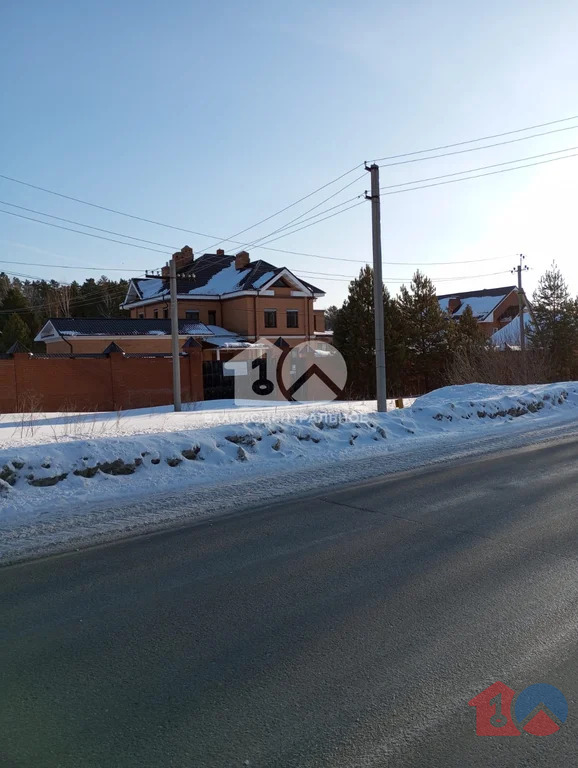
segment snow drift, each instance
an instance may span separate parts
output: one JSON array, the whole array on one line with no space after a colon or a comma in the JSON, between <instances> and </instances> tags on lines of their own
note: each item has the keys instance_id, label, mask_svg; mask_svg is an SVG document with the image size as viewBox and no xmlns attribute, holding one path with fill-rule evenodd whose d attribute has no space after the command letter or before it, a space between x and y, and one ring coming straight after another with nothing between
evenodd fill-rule
<instances>
[{"instance_id":1,"label":"snow drift","mask_svg":"<svg viewBox=\"0 0 578 768\"><path fill-rule=\"evenodd\" d=\"M201 427L171 429L175 422L155 422L157 431L142 431L143 423L136 412L119 419L121 436L96 435L75 440L74 431L54 433L55 440L34 444L24 431L0 451L0 529L26 520L29 524L57 507L78 510L79 504L126 499L203 485L218 488L239 477L269 474L356 458L375 457L396 451L401 442L411 440L417 451L421 442L439 436L484 430L522 418L535 419L563 409L578 417L578 383L563 384L510 387L477 384L442 388L417 399L409 408L377 415L374 404L334 403L324 411L287 407L280 412L273 408L264 410L240 412L235 422L235 411L228 412L227 423L206 423ZM179 414L179 424L198 423L198 413Z\"/></svg>"}]
</instances>

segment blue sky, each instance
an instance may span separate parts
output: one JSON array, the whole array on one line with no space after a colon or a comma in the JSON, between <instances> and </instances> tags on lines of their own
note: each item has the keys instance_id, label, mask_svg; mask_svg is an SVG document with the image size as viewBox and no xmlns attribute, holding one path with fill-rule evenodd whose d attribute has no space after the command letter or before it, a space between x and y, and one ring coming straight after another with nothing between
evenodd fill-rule
<instances>
[{"instance_id":1,"label":"blue sky","mask_svg":"<svg viewBox=\"0 0 578 768\"><path fill-rule=\"evenodd\" d=\"M365 160L488 135L578 114L577 81L578 8L573 2L443 3L325 2L149 2L53 3L7 0L1 11L2 107L0 118L1 173L107 206L218 237L226 237L264 218ZM556 258L574 293L578 292L577 157L513 172L382 198L383 259L407 264L383 266L386 283L394 293L400 280L411 278L417 261L443 292L509 284L518 251L528 254L527 287L532 291L541 272ZM70 265L76 270L0 264L5 270L64 280L99 275L82 267L124 268L127 276L163 263L164 255L81 236L0 213L0 260ZM0 208L34 216L5 204L9 203L180 248L185 242L201 253L213 238L177 232L90 208L0 179ZM400 183L578 146L578 128L487 150L382 169L382 185ZM272 247L360 261L371 258L369 203L273 243ZM337 277L356 274L360 264L277 253L250 247L251 255L300 271L333 275L307 278L327 291L325 305L343 300L348 282ZM352 173L337 184L241 237L248 242L268 234L356 177ZM362 193L370 181L365 177L317 210ZM465 264L432 263L495 258L491 261ZM578 125L576 120L552 128Z\"/></svg>"}]
</instances>

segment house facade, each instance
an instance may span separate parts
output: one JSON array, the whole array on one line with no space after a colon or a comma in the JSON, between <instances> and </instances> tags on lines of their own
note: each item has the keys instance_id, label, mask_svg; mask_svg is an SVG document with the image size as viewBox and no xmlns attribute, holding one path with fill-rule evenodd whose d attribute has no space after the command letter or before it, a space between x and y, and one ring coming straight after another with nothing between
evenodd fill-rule
<instances>
[{"instance_id":1,"label":"house facade","mask_svg":"<svg viewBox=\"0 0 578 768\"><path fill-rule=\"evenodd\" d=\"M177 262L177 297L179 318L224 328L251 341L263 337L275 340L280 336L292 345L314 337L315 330L324 331L319 313L313 310L316 299L325 295L322 290L297 277L287 267L277 267L261 259L252 263L248 252L242 251L234 256L225 254L224 250L194 258L192 249L186 247L180 252ZM167 318L169 314L169 292L168 265L158 277L131 280L122 308L128 310L132 318L142 319Z\"/></svg>"},{"instance_id":2,"label":"house facade","mask_svg":"<svg viewBox=\"0 0 578 768\"><path fill-rule=\"evenodd\" d=\"M317 339L330 342L325 327L324 311L314 308L316 300L325 295L322 290L296 276L287 267L277 267L263 260L251 262L248 251L229 256L222 250L195 258L192 249L186 246L177 255L177 299L181 347L190 336L196 339L203 345L205 359L216 359L262 338L292 346L307 340ZM129 312L130 318L65 318L48 320L35 339L45 343L47 351L61 353L100 353L113 341L127 353L170 352L170 300L169 269L167 264L157 275L132 279L121 307Z\"/></svg>"},{"instance_id":3,"label":"house facade","mask_svg":"<svg viewBox=\"0 0 578 768\"><path fill-rule=\"evenodd\" d=\"M437 297L442 311L446 313L453 319L458 320L468 306L472 312L485 336L489 339L498 331L508 325L519 313L518 286L506 286L497 288L441 295ZM522 298L524 307L530 305L524 294Z\"/></svg>"}]
</instances>

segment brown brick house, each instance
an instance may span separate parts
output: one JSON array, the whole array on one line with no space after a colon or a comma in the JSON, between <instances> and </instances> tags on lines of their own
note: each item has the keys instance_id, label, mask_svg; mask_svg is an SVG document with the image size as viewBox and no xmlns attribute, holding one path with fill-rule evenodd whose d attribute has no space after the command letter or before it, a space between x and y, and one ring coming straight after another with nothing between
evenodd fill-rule
<instances>
[{"instance_id":1,"label":"brown brick house","mask_svg":"<svg viewBox=\"0 0 578 768\"><path fill-rule=\"evenodd\" d=\"M467 307L471 308L472 312L485 336L489 339L497 331L506 326L513 318L518 316L519 312L518 291L517 286L506 286L497 288L441 295L437 297L442 310L450 315L454 319L458 320ZM524 294L523 300L525 307L530 305Z\"/></svg>"},{"instance_id":2,"label":"brown brick house","mask_svg":"<svg viewBox=\"0 0 578 768\"><path fill-rule=\"evenodd\" d=\"M297 277L287 267L277 267L263 260L251 262L248 252L242 251L235 256L225 254L223 250L195 259L190 248L184 247L178 265L177 288L179 318L221 327L255 342L260 336L276 340L280 335L291 345L313 337L316 327L314 304L317 298L325 295L322 290ZM129 310L132 318L168 318L169 307L167 302L169 291L168 270L166 266L158 277L131 280L122 308Z\"/></svg>"},{"instance_id":3,"label":"brown brick house","mask_svg":"<svg viewBox=\"0 0 578 768\"><path fill-rule=\"evenodd\" d=\"M327 342L323 310L314 310L315 299L325 295L323 291L298 277L285 267L277 267L263 260L251 262L248 252L242 251L235 256L227 254L222 250L195 259L191 248L184 247L177 258L177 294L180 336L183 344L191 336L199 340L205 350L204 359L218 359L263 337L274 342L281 339L291 346L318 337ZM169 288L168 267L163 267L158 276L132 279L121 308L130 311L130 318L114 319L66 318L48 320L35 339L45 342L48 352L100 352L114 340L125 352L170 352Z\"/></svg>"}]
</instances>

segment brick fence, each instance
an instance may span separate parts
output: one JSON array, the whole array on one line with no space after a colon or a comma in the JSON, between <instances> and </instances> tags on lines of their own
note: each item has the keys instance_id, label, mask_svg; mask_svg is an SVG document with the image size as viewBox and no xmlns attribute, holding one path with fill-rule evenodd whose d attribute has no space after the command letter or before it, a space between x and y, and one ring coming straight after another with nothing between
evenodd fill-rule
<instances>
[{"instance_id":1,"label":"brick fence","mask_svg":"<svg viewBox=\"0 0 578 768\"><path fill-rule=\"evenodd\" d=\"M108 354L80 356L62 355L38 355L21 352L15 352L0 359L0 413L39 411L111 411L162 405L172 403L172 359L165 355L151 356L127 355L120 350ZM203 400L202 349L198 346L190 346L180 358L181 385L183 402Z\"/></svg>"}]
</instances>

